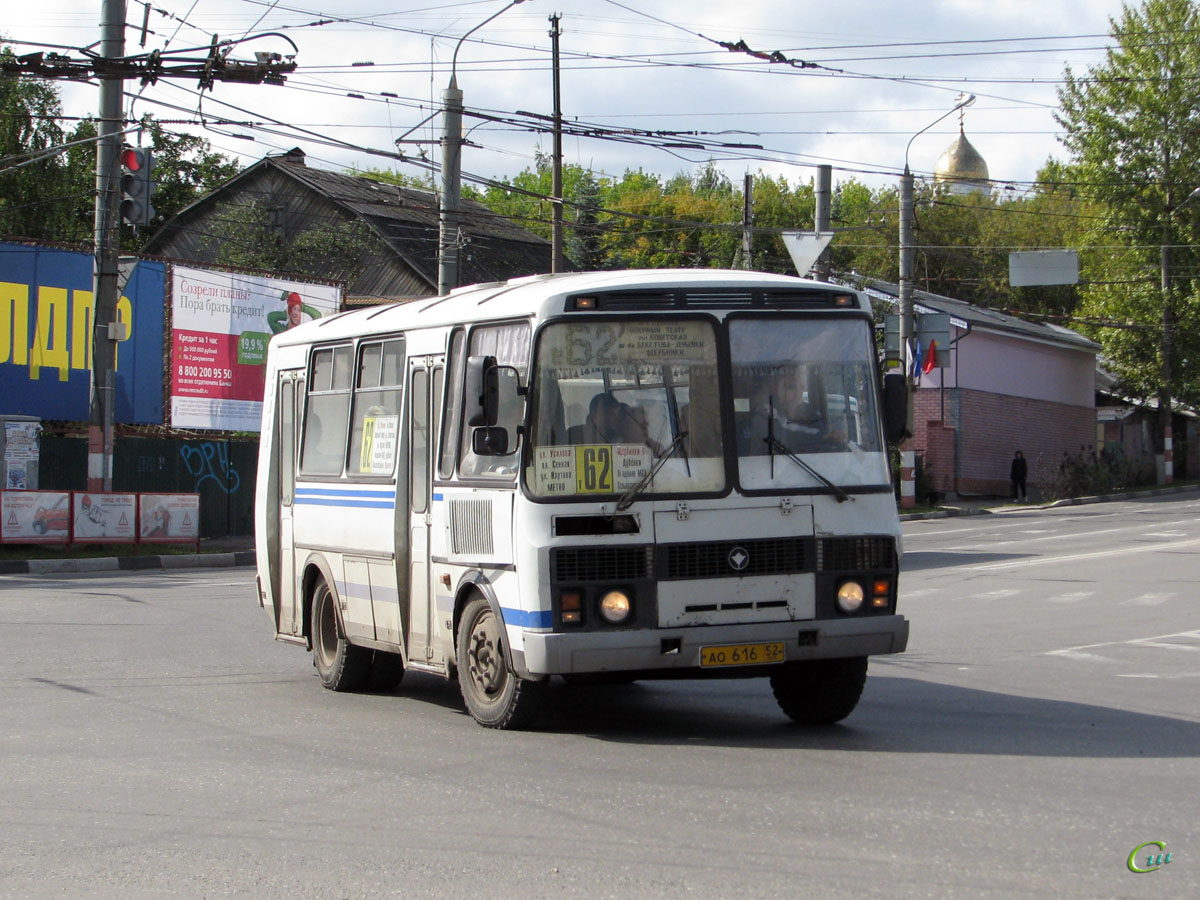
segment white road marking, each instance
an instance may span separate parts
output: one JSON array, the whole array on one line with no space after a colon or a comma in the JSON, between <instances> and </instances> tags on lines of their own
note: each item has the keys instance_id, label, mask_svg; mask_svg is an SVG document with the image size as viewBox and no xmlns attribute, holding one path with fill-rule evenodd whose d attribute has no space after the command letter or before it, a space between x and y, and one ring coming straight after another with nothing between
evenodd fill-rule
<instances>
[{"instance_id":1,"label":"white road marking","mask_svg":"<svg viewBox=\"0 0 1200 900\"><path fill-rule=\"evenodd\" d=\"M1088 598L1094 595L1095 591L1080 591L1057 595L1049 598L1050 602L1064 604L1071 603L1075 603Z\"/></svg>"},{"instance_id":2,"label":"white road marking","mask_svg":"<svg viewBox=\"0 0 1200 900\"><path fill-rule=\"evenodd\" d=\"M1106 659L1099 655L1086 652L1100 647L1123 647L1140 645L1151 646L1161 646L1176 649L1185 648L1191 650L1200 650L1200 645L1196 646L1172 643L1164 643L1170 639L1177 638L1200 641L1200 630L1182 632L1131 639L1123 641L1113 641L1070 647L1051 651L1047 651L1045 655L1053 655L1071 658L1083 658Z\"/></svg>"},{"instance_id":3,"label":"white road marking","mask_svg":"<svg viewBox=\"0 0 1200 900\"><path fill-rule=\"evenodd\" d=\"M976 565L972 567L975 571L993 571L1052 563L1060 563L1110 557L1120 555L1150 552L1160 552L1166 550L1200 545L1200 538L1188 540L1166 543L1139 545L1086 553L1044 557Z\"/></svg>"},{"instance_id":4,"label":"white road marking","mask_svg":"<svg viewBox=\"0 0 1200 900\"><path fill-rule=\"evenodd\" d=\"M1174 598L1175 594L1171 593L1163 594L1149 593L1132 598L1120 601L1119 605L1130 606L1156 606Z\"/></svg>"}]
</instances>

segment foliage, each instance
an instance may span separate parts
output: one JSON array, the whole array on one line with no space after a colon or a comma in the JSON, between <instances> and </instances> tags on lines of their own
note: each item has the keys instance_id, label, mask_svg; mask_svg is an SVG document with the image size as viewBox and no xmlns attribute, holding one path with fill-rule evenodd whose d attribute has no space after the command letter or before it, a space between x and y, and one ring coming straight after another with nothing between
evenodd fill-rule
<instances>
[{"instance_id":1,"label":"foliage","mask_svg":"<svg viewBox=\"0 0 1200 900\"><path fill-rule=\"evenodd\" d=\"M1200 256L1193 246L1200 221L1200 204L1182 205L1200 182L1200 132L1195 127L1195 85L1200 75L1200 45L1193 38L1200 26L1200 11L1192 0L1148 0L1139 7L1125 6L1119 19L1111 21L1115 43L1103 62L1078 78L1068 69L1060 97L1059 121L1065 130L1063 141L1071 154L1070 173L1086 190L1098 213L1089 223L1087 242L1108 252L1093 254L1085 273L1091 286L1084 290L1083 315L1118 327L1093 327L1092 334L1103 344L1106 357L1128 393L1144 398L1163 393L1160 330L1165 302L1174 321L1171 392L1189 404L1200 404L1200 305L1195 282ZM1162 246L1169 248L1170 289L1165 298L1159 288Z\"/></svg>"},{"instance_id":2,"label":"foliage","mask_svg":"<svg viewBox=\"0 0 1200 900\"><path fill-rule=\"evenodd\" d=\"M269 211L255 200L218 203L213 214L213 233L207 238L205 252L218 264L351 282L359 276L368 262L375 238L364 224L357 220L317 223L294 235L288 235L280 228L272 224Z\"/></svg>"},{"instance_id":3,"label":"foliage","mask_svg":"<svg viewBox=\"0 0 1200 900\"><path fill-rule=\"evenodd\" d=\"M92 194L92 185L72 179L74 169L62 155L51 153L42 160L18 167L6 167L28 162L36 153L50 151L65 142L66 137L59 122L62 112L57 88L53 83L39 79L0 77L0 158L5 160L6 171L0 174L0 235L51 240L85 240L92 231L90 221L76 222L74 218L82 204L86 207ZM0 57L11 60L14 55L7 46L0 49Z\"/></svg>"},{"instance_id":4,"label":"foliage","mask_svg":"<svg viewBox=\"0 0 1200 900\"><path fill-rule=\"evenodd\" d=\"M1149 464L1131 461L1118 448L1105 448L1098 456L1089 448L1081 448L1078 454L1064 453L1056 468L1045 481L1042 489L1046 499L1063 499L1104 494L1153 483L1154 474Z\"/></svg>"},{"instance_id":5,"label":"foliage","mask_svg":"<svg viewBox=\"0 0 1200 900\"><path fill-rule=\"evenodd\" d=\"M39 151L50 152L45 159L0 173L0 234L46 241L91 242L94 234L96 127L92 120L81 121L67 134L61 124L62 111L57 84L39 79L4 77L0 79L0 158L20 162ZM169 132L149 115L142 119L144 143L151 147L155 159L153 204L161 222L234 176L240 168L237 162L212 151L209 142L197 136ZM146 234L121 224L122 250L135 250L144 240ZM11 49L0 48L1 56L12 57ZM137 142L138 138L127 134L125 141ZM52 152L70 143L65 152Z\"/></svg>"}]
</instances>

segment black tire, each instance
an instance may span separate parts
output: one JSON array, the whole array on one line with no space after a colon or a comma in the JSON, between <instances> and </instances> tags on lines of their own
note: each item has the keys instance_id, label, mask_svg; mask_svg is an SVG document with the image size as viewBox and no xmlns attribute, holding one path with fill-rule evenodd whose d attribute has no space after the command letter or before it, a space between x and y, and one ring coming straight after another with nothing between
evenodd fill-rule
<instances>
[{"instance_id":1,"label":"black tire","mask_svg":"<svg viewBox=\"0 0 1200 900\"><path fill-rule=\"evenodd\" d=\"M826 725L842 720L855 709L865 684L868 661L866 657L819 660L788 663L774 671L769 680L775 697L781 709L796 723L804 725Z\"/></svg>"},{"instance_id":2,"label":"black tire","mask_svg":"<svg viewBox=\"0 0 1200 900\"><path fill-rule=\"evenodd\" d=\"M468 711L481 726L499 729L518 729L530 724L539 710L545 691L546 683L521 679L509 669L504 656L501 631L503 625L484 597L477 596L467 604L462 615L456 642L456 658L460 691Z\"/></svg>"},{"instance_id":3,"label":"black tire","mask_svg":"<svg viewBox=\"0 0 1200 900\"><path fill-rule=\"evenodd\" d=\"M392 691L400 684L405 672L403 658L398 654L375 650L371 661L367 687L370 691L383 693Z\"/></svg>"},{"instance_id":4,"label":"black tire","mask_svg":"<svg viewBox=\"0 0 1200 900\"><path fill-rule=\"evenodd\" d=\"M314 586L311 607L311 634L314 666L325 688L338 692L357 691L363 689L367 684L371 669L372 651L352 645L342 634L339 626L335 600L331 590L322 577Z\"/></svg>"}]
</instances>

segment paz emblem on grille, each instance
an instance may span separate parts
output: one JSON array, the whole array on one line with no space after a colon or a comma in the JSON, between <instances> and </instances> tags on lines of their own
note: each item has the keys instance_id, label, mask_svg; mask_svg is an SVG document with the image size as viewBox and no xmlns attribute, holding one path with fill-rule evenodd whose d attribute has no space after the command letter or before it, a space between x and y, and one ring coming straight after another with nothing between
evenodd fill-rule
<instances>
[{"instance_id":1,"label":"paz emblem on grille","mask_svg":"<svg viewBox=\"0 0 1200 900\"><path fill-rule=\"evenodd\" d=\"M730 551L727 558L730 568L736 571L741 571L745 569L749 562L750 557L748 552L742 546L737 546Z\"/></svg>"}]
</instances>

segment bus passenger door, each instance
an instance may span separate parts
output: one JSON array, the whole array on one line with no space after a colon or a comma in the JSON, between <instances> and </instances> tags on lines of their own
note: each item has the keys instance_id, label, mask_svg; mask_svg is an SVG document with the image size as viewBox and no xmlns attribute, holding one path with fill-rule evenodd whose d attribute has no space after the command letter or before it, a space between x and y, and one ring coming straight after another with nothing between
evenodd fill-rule
<instances>
[{"instance_id":1,"label":"bus passenger door","mask_svg":"<svg viewBox=\"0 0 1200 900\"><path fill-rule=\"evenodd\" d=\"M438 423L441 417L440 412L444 368L442 358L425 356L410 359L407 421L409 454L409 624L408 657L415 662L422 663L430 661L433 655L433 622L434 612L430 550L432 483Z\"/></svg>"},{"instance_id":2,"label":"bus passenger door","mask_svg":"<svg viewBox=\"0 0 1200 900\"><path fill-rule=\"evenodd\" d=\"M304 378L300 372L281 372L277 400L278 453L279 491L278 519L279 551L278 555L280 598L278 630L280 634L295 635L303 633L302 610L296 578L293 519L298 436L299 410L304 396Z\"/></svg>"}]
</instances>

